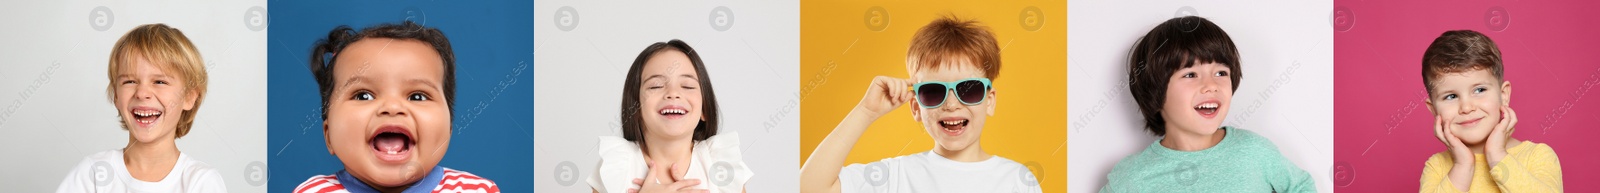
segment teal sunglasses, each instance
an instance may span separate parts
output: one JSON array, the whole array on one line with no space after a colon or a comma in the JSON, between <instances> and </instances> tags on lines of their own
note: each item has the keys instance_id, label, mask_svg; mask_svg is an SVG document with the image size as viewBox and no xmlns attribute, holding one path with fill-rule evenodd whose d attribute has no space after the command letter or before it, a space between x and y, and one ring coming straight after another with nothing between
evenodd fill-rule
<instances>
[{"instance_id":1,"label":"teal sunglasses","mask_svg":"<svg viewBox=\"0 0 1600 193\"><path fill-rule=\"evenodd\" d=\"M949 95L945 91L953 91L960 102L968 106L980 104L985 100L988 90L992 88L991 80L987 78L969 78L951 82L928 81L915 84L912 89L916 94L919 105L923 108L936 108L941 106L946 101L945 97Z\"/></svg>"}]
</instances>

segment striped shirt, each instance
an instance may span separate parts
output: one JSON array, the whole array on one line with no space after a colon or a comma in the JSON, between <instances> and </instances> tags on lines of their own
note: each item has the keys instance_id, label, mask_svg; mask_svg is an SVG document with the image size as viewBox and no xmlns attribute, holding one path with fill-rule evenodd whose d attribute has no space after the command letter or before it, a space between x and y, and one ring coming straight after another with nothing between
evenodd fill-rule
<instances>
[{"instance_id":1,"label":"striped shirt","mask_svg":"<svg viewBox=\"0 0 1600 193\"><path fill-rule=\"evenodd\" d=\"M462 171L436 166L432 171L417 183L402 192L461 193L500 193L498 187L493 181ZM312 177L295 188L294 193L327 193L378 192L351 176L345 171L340 171L333 175L318 175ZM432 181L438 184L420 183Z\"/></svg>"}]
</instances>

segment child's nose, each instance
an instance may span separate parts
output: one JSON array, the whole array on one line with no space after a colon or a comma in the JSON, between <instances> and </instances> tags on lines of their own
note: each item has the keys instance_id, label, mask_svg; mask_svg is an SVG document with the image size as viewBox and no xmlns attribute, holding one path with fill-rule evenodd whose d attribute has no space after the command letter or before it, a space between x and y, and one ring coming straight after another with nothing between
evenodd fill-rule
<instances>
[{"instance_id":1,"label":"child's nose","mask_svg":"<svg viewBox=\"0 0 1600 193\"><path fill-rule=\"evenodd\" d=\"M683 88L679 87L673 87L669 86L663 96L667 99L678 99L682 97Z\"/></svg>"},{"instance_id":2,"label":"child's nose","mask_svg":"<svg viewBox=\"0 0 1600 193\"><path fill-rule=\"evenodd\" d=\"M150 84L140 84L134 88L134 97L138 99L153 99L155 92Z\"/></svg>"},{"instance_id":3,"label":"child's nose","mask_svg":"<svg viewBox=\"0 0 1600 193\"><path fill-rule=\"evenodd\" d=\"M950 110L956 110L962 108L966 106L961 100L960 102L959 96L954 89L951 89L946 92L945 100L941 106L941 109Z\"/></svg>"},{"instance_id":4,"label":"child's nose","mask_svg":"<svg viewBox=\"0 0 1600 193\"><path fill-rule=\"evenodd\" d=\"M380 116L394 116L409 115L409 109L403 104L405 100L386 100L379 108L379 112L378 112Z\"/></svg>"},{"instance_id":5,"label":"child's nose","mask_svg":"<svg viewBox=\"0 0 1600 193\"><path fill-rule=\"evenodd\" d=\"M1201 87L1201 93L1208 93L1219 92L1219 88L1221 87L1219 82L1217 81L1218 77L1208 76L1204 76Z\"/></svg>"},{"instance_id":6,"label":"child's nose","mask_svg":"<svg viewBox=\"0 0 1600 193\"><path fill-rule=\"evenodd\" d=\"M1459 106L1459 114L1468 114L1472 112L1473 111L1477 110L1475 105L1473 105L1474 100L1469 97L1461 97L1459 103L1457 103Z\"/></svg>"}]
</instances>

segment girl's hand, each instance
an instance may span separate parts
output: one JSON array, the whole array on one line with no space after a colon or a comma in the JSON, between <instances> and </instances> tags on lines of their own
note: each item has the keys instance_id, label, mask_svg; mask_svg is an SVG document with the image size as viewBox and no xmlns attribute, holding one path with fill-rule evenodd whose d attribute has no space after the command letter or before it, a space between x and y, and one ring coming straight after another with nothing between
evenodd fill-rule
<instances>
[{"instance_id":1,"label":"girl's hand","mask_svg":"<svg viewBox=\"0 0 1600 193\"><path fill-rule=\"evenodd\" d=\"M1475 160L1473 152L1457 137L1453 133L1447 126L1449 123L1441 117L1437 116L1435 118L1436 121L1435 126L1436 132L1447 147L1451 154L1456 167L1461 167L1472 168Z\"/></svg>"},{"instance_id":2,"label":"girl's hand","mask_svg":"<svg viewBox=\"0 0 1600 193\"><path fill-rule=\"evenodd\" d=\"M689 192L696 193L709 193L709 190L701 189L693 189L693 186L700 185L700 180L694 179L689 179L683 180L677 179L671 174L678 173L670 170L676 168L675 164L665 169L653 166L653 162L647 162L648 171L645 179L635 179L631 182L641 187L638 189L628 189L626 193L651 193L670 192L685 193Z\"/></svg>"},{"instance_id":3,"label":"girl's hand","mask_svg":"<svg viewBox=\"0 0 1600 193\"><path fill-rule=\"evenodd\" d=\"M1500 121L1493 129L1487 138L1485 144L1485 156L1490 167L1494 166L1508 154L1505 147L1507 142L1510 141L1511 135L1514 131L1514 127L1518 120L1514 111L1508 106L1502 106L1500 110L1502 112Z\"/></svg>"},{"instance_id":4,"label":"girl's hand","mask_svg":"<svg viewBox=\"0 0 1600 193\"><path fill-rule=\"evenodd\" d=\"M898 78L883 76L877 76L873 80L864 96L855 108L855 111L860 111L867 114L874 119L883 115L914 99L915 93L909 90L911 83L907 80Z\"/></svg>"}]
</instances>

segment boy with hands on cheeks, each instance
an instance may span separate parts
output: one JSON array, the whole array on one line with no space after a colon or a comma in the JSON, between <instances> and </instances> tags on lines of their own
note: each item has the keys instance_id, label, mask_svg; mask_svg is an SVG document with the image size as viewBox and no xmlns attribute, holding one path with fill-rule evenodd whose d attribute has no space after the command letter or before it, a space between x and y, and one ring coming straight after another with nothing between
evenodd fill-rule
<instances>
[{"instance_id":1,"label":"boy with hands on cheeks","mask_svg":"<svg viewBox=\"0 0 1600 193\"><path fill-rule=\"evenodd\" d=\"M1553 150L1546 144L1519 140L1512 137L1518 115L1508 106L1512 87L1510 81L1503 80L1503 66L1498 48L1486 35L1468 30L1447 31L1434 40L1424 54L1422 74L1429 98L1424 100L1435 117L1434 131L1437 138L1447 146L1447 150L1433 155L1426 162L1421 181L1421 192L1561 192L1563 188L1559 161Z\"/></svg>"}]
</instances>

